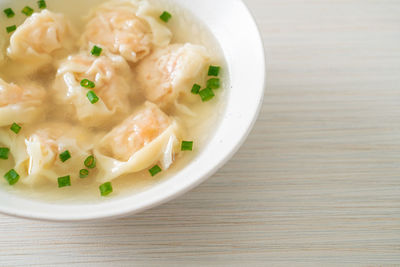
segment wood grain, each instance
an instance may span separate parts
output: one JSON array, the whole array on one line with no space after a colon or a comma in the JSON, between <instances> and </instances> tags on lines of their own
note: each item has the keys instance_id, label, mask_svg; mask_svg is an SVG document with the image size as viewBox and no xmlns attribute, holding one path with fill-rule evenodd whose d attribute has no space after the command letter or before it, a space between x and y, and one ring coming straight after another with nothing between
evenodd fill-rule
<instances>
[{"instance_id":1,"label":"wood grain","mask_svg":"<svg viewBox=\"0 0 400 267\"><path fill-rule=\"evenodd\" d=\"M248 140L236 156L210 180L181 198L162 206L132 217L112 221L95 223L64 224L30 221L0 215L0 266L7 266L288 266L400 266L400 2L395 0L246 0L259 23L265 41L268 63L268 86L263 109L259 121Z\"/></svg>"}]
</instances>

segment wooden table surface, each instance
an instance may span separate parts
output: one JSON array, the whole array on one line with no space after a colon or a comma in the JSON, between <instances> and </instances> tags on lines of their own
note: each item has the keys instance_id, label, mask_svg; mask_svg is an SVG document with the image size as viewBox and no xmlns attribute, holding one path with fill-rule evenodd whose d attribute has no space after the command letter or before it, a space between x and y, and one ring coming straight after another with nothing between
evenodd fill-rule
<instances>
[{"instance_id":1,"label":"wooden table surface","mask_svg":"<svg viewBox=\"0 0 400 267\"><path fill-rule=\"evenodd\" d=\"M261 116L248 140L234 158L214 176L201 186L177 200L138 215L118 220L94 223L52 223L23 220L0 215L0 266L244 266L400 266L400 0L246 0L259 22L265 43L268 63L268 86Z\"/></svg>"}]
</instances>

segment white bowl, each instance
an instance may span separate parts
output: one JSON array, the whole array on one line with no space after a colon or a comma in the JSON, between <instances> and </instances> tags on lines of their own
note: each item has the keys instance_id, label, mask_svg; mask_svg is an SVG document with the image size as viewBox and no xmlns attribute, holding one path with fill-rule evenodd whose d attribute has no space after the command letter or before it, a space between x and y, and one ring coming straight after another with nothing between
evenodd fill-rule
<instances>
[{"instance_id":1,"label":"white bowl","mask_svg":"<svg viewBox=\"0 0 400 267\"><path fill-rule=\"evenodd\" d=\"M104 202L89 205L77 204L63 205L46 203L23 198L19 196L0 190L0 212L16 216L28 218L58 221L77 221L119 217L143 211L171 200L187 192L207 179L229 160L244 142L255 122L261 106L264 93L265 79L265 61L263 45L257 26L247 8L241 0L176 0L177 3L188 9L207 25L217 39L224 53L229 69L231 88L227 88L228 92L226 108L221 123L206 148L200 153L196 159L173 177L162 182L141 193L122 198L110 199Z\"/></svg>"}]
</instances>

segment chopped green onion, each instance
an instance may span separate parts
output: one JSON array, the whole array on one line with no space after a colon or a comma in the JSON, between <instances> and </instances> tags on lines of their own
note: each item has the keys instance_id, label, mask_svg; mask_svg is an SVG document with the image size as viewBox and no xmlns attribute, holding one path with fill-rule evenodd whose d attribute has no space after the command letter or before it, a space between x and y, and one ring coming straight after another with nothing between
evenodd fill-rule
<instances>
[{"instance_id":1,"label":"chopped green onion","mask_svg":"<svg viewBox=\"0 0 400 267\"><path fill-rule=\"evenodd\" d=\"M102 51L102 48L95 45L95 47L94 45L91 51L91 53L93 56L97 56L97 57L101 55Z\"/></svg>"},{"instance_id":2,"label":"chopped green onion","mask_svg":"<svg viewBox=\"0 0 400 267\"><path fill-rule=\"evenodd\" d=\"M206 88L202 90L199 93L200 96L203 102L206 102L212 99L215 95L212 89L210 88Z\"/></svg>"},{"instance_id":3,"label":"chopped green onion","mask_svg":"<svg viewBox=\"0 0 400 267\"><path fill-rule=\"evenodd\" d=\"M85 88L95 88L95 83L87 79L83 79L80 83L81 86Z\"/></svg>"},{"instance_id":4,"label":"chopped green onion","mask_svg":"<svg viewBox=\"0 0 400 267\"><path fill-rule=\"evenodd\" d=\"M201 88L201 86L197 84L194 84L191 91L193 94L198 94Z\"/></svg>"},{"instance_id":5,"label":"chopped green onion","mask_svg":"<svg viewBox=\"0 0 400 267\"><path fill-rule=\"evenodd\" d=\"M113 191L112 185L111 182L107 182L99 186L99 191L100 189L101 196L106 196L112 193Z\"/></svg>"},{"instance_id":6,"label":"chopped green onion","mask_svg":"<svg viewBox=\"0 0 400 267\"><path fill-rule=\"evenodd\" d=\"M94 104L98 102L99 101L99 97L95 94L95 92L91 90L92 91L90 91L87 93L87 97L92 104Z\"/></svg>"},{"instance_id":7,"label":"chopped green onion","mask_svg":"<svg viewBox=\"0 0 400 267\"><path fill-rule=\"evenodd\" d=\"M20 177L18 173L13 169L12 169L4 175L4 178L8 181L9 185L13 185L17 183Z\"/></svg>"},{"instance_id":8,"label":"chopped green onion","mask_svg":"<svg viewBox=\"0 0 400 267\"><path fill-rule=\"evenodd\" d=\"M4 148L0 148L0 159L8 159L10 150L9 148L2 147Z\"/></svg>"},{"instance_id":9,"label":"chopped green onion","mask_svg":"<svg viewBox=\"0 0 400 267\"><path fill-rule=\"evenodd\" d=\"M71 158L71 155L69 151L67 150L65 151L59 155L60 160L63 162L64 162Z\"/></svg>"},{"instance_id":10,"label":"chopped green onion","mask_svg":"<svg viewBox=\"0 0 400 267\"><path fill-rule=\"evenodd\" d=\"M207 83L207 87L213 89L219 89L220 87L220 79L218 78L212 78L208 80Z\"/></svg>"},{"instance_id":11,"label":"chopped green onion","mask_svg":"<svg viewBox=\"0 0 400 267\"><path fill-rule=\"evenodd\" d=\"M150 176L154 176L161 172L163 170L157 165L154 166L154 167L149 170L149 173L152 175Z\"/></svg>"},{"instance_id":12,"label":"chopped green onion","mask_svg":"<svg viewBox=\"0 0 400 267\"><path fill-rule=\"evenodd\" d=\"M31 16L34 12L34 11L31 7L27 6L25 6L22 10L21 12L27 16Z\"/></svg>"},{"instance_id":13,"label":"chopped green onion","mask_svg":"<svg viewBox=\"0 0 400 267\"><path fill-rule=\"evenodd\" d=\"M193 141L182 141L181 147L181 151L192 151L193 149Z\"/></svg>"},{"instance_id":14,"label":"chopped green onion","mask_svg":"<svg viewBox=\"0 0 400 267\"><path fill-rule=\"evenodd\" d=\"M16 134L18 134L20 131L22 127L15 123L14 122L10 128L10 130L14 132Z\"/></svg>"},{"instance_id":15,"label":"chopped green onion","mask_svg":"<svg viewBox=\"0 0 400 267\"><path fill-rule=\"evenodd\" d=\"M161 14L160 18L162 21L167 22L171 19L172 16L169 12L165 11Z\"/></svg>"},{"instance_id":16,"label":"chopped green onion","mask_svg":"<svg viewBox=\"0 0 400 267\"><path fill-rule=\"evenodd\" d=\"M86 169L81 169L79 173L80 174L80 178L83 178L81 179L88 177L89 173L90 172Z\"/></svg>"},{"instance_id":17,"label":"chopped green onion","mask_svg":"<svg viewBox=\"0 0 400 267\"><path fill-rule=\"evenodd\" d=\"M208 76L219 76L220 68L219 66L211 66L209 67Z\"/></svg>"},{"instance_id":18,"label":"chopped green onion","mask_svg":"<svg viewBox=\"0 0 400 267\"><path fill-rule=\"evenodd\" d=\"M3 11L8 18L11 18L15 16L15 15L14 11L10 8L6 8L8 9L4 9Z\"/></svg>"},{"instance_id":19,"label":"chopped green onion","mask_svg":"<svg viewBox=\"0 0 400 267\"><path fill-rule=\"evenodd\" d=\"M46 4L45 0L41 0L37 1L37 2L39 9L43 9L47 8L47 4Z\"/></svg>"},{"instance_id":20,"label":"chopped green onion","mask_svg":"<svg viewBox=\"0 0 400 267\"><path fill-rule=\"evenodd\" d=\"M14 32L17 28L17 26L15 25L10 26L6 27L7 34L8 33Z\"/></svg>"},{"instance_id":21,"label":"chopped green onion","mask_svg":"<svg viewBox=\"0 0 400 267\"><path fill-rule=\"evenodd\" d=\"M92 169L96 167L96 161L95 157L91 155L92 156L87 157L84 162L84 165L88 168Z\"/></svg>"},{"instance_id":22,"label":"chopped green onion","mask_svg":"<svg viewBox=\"0 0 400 267\"><path fill-rule=\"evenodd\" d=\"M69 174L68 176L60 177L58 179L58 187L60 188L64 187L71 186L71 182Z\"/></svg>"}]
</instances>

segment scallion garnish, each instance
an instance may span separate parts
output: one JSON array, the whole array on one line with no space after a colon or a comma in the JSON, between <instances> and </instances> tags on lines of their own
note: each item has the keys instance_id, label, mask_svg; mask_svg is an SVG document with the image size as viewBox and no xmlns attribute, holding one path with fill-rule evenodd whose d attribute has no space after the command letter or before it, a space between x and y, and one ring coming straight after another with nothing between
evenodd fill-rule
<instances>
[{"instance_id":1,"label":"scallion garnish","mask_svg":"<svg viewBox=\"0 0 400 267\"><path fill-rule=\"evenodd\" d=\"M91 156L87 157L84 162L84 164L87 168L92 169L96 167L96 160L94 156L92 154Z\"/></svg>"},{"instance_id":2,"label":"scallion garnish","mask_svg":"<svg viewBox=\"0 0 400 267\"><path fill-rule=\"evenodd\" d=\"M81 86L85 88L95 88L95 83L87 79L83 79L80 83Z\"/></svg>"},{"instance_id":3,"label":"scallion garnish","mask_svg":"<svg viewBox=\"0 0 400 267\"><path fill-rule=\"evenodd\" d=\"M202 90L199 93L200 96L203 102L206 102L212 99L215 95L212 89L210 88L206 88Z\"/></svg>"},{"instance_id":4,"label":"scallion garnish","mask_svg":"<svg viewBox=\"0 0 400 267\"><path fill-rule=\"evenodd\" d=\"M149 170L149 173L152 175L150 176L154 176L161 172L163 170L157 165L154 166L154 167Z\"/></svg>"},{"instance_id":5,"label":"scallion garnish","mask_svg":"<svg viewBox=\"0 0 400 267\"><path fill-rule=\"evenodd\" d=\"M169 12L165 11L160 15L160 19L165 22L168 22L171 18L172 16Z\"/></svg>"},{"instance_id":6,"label":"scallion garnish","mask_svg":"<svg viewBox=\"0 0 400 267\"><path fill-rule=\"evenodd\" d=\"M17 183L20 177L18 173L13 169L12 169L4 175L4 178L8 181L9 185L13 185Z\"/></svg>"},{"instance_id":7,"label":"scallion garnish","mask_svg":"<svg viewBox=\"0 0 400 267\"><path fill-rule=\"evenodd\" d=\"M14 122L10 128L10 130L14 132L16 134L18 134L20 131L22 127L15 123Z\"/></svg>"},{"instance_id":8,"label":"scallion garnish","mask_svg":"<svg viewBox=\"0 0 400 267\"><path fill-rule=\"evenodd\" d=\"M69 174L68 176L60 177L58 179L58 187L60 188L64 187L71 186L71 182Z\"/></svg>"},{"instance_id":9,"label":"scallion garnish","mask_svg":"<svg viewBox=\"0 0 400 267\"><path fill-rule=\"evenodd\" d=\"M8 18L11 18L15 16L15 15L14 11L10 8L6 8L8 9L4 9L3 11Z\"/></svg>"},{"instance_id":10,"label":"scallion garnish","mask_svg":"<svg viewBox=\"0 0 400 267\"><path fill-rule=\"evenodd\" d=\"M7 34L8 33L14 32L17 28L17 26L15 25L10 26L6 27Z\"/></svg>"},{"instance_id":11,"label":"scallion garnish","mask_svg":"<svg viewBox=\"0 0 400 267\"><path fill-rule=\"evenodd\" d=\"M107 182L99 186L99 191L100 189L101 196L106 196L112 193L113 191L112 185L111 182Z\"/></svg>"},{"instance_id":12,"label":"scallion garnish","mask_svg":"<svg viewBox=\"0 0 400 267\"><path fill-rule=\"evenodd\" d=\"M191 93L196 94L198 94L201 88L201 86L197 84L194 84L192 88Z\"/></svg>"},{"instance_id":13,"label":"scallion garnish","mask_svg":"<svg viewBox=\"0 0 400 267\"><path fill-rule=\"evenodd\" d=\"M41 0L37 1L37 2L39 9L43 9L47 8L47 4L46 4L45 0Z\"/></svg>"},{"instance_id":14,"label":"scallion garnish","mask_svg":"<svg viewBox=\"0 0 400 267\"><path fill-rule=\"evenodd\" d=\"M91 51L91 53L93 56L97 56L97 57L101 55L102 51L102 48L95 45L95 47L94 45Z\"/></svg>"},{"instance_id":15,"label":"scallion garnish","mask_svg":"<svg viewBox=\"0 0 400 267\"><path fill-rule=\"evenodd\" d=\"M92 91L90 91L87 93L87 97L92 104L94 104L98 102L99 101L99 97L95 94L95 92L91 90Z\"/></svg>"},{"instance_id":16,"label":"scallion garnish","mask_svg":"<svg viewBox=\"0 0 400 267\"><path fill-rule=\"evenodd\" d=\"M0 149L0 159L8 159L10 150L11 149L3 147L1 148Z\"/></svg>"},{"instance_id":17,"label":"scallion garnish","mask_svg":"<svg viewBox=\"0 0 400 267\"><path fill-rule=\"evenodd\" d=\"M64 162L71 158L71 155L69 151L67 150L63 152L59 155L60 160L63 162Z\"/></svg>"},{"instance_id":18,"label":"scallion garnish","mask_svg":"<svg viewBox=\"0 0 400 267\"><path fill-rule=\"evenodd\" d=\"M220 79L218 78L212 78L208 80L207 83L207 87L213 89L219 89L220 87Z\"/></svg>"},{"instance_id":19,"label":"scallion garnish","mask_svg":"<svg viewBox=\"0 0 400 267\"><path fill-rule=\"evenodd\" d=\"M88 177L89 173L90 172L86 169L81 169L79 173L81 179L82 177L82 179Z\"/></svg>"},{"instance_id":20,"label":"scallion garnish","mask_svg":"<svg viewBox=\"0 0 400 267\"><path fill-rule=\"evenodd\" d=\"M181 147L181 151L192 151L193 149L193 141L182 141Z\"/></svg>"},{"instance_id":21,"label":"scallion garnish","mask_svg":"<svg viewBox=\"0 0 400 267\"><path fill-rule=\"evenodd\" d=\"M208 76L219 76L220 68L219 66L211 66L209 67Z\"/></svg>"},{"instance_id":22,"label":"scallion garnish","mask_svg":"<svg viewBox=\"0 0 400 267\"><path fill-rule=\"evenodd\" d=\"M25 6L22 10L21 12L27 16L31 16L34 12L34 11L31 7L27 6Z\"/></svg>"}]
</instances>

